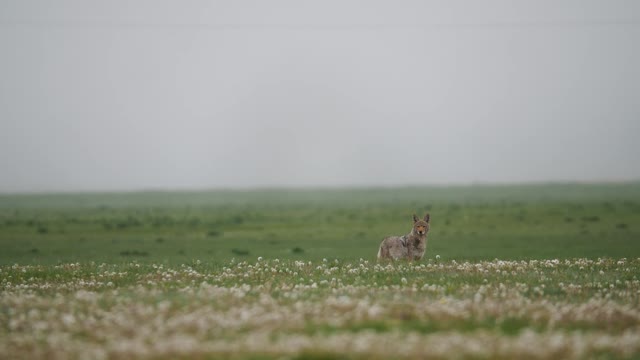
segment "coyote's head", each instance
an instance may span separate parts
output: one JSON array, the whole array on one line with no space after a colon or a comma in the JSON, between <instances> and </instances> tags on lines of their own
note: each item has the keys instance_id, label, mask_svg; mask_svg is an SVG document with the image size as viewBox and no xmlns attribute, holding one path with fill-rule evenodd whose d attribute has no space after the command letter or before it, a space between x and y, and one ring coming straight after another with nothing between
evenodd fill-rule
<instances>
[{"instance_id":1,"label":"coyote's head","mask_svg":"<svg viewBox=\"0 0 640 360\"><path fill-rule=\"evenodd\" d=\"M430 219L430 215L428 212L424 217L423 219L419 219L414 213L413 218L414 223L413 228L413 232L418 235L425 235L428 233L430 225L429 223Z\"/></svg>"}]
</instances>

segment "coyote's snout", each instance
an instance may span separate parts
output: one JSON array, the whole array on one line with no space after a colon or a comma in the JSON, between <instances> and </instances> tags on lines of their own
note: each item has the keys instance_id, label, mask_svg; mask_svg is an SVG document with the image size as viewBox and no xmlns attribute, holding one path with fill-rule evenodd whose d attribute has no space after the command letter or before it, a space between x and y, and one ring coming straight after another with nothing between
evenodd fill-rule
<instances>
[{"instance_id":1,"label":"coyote's snout","mask_svg":"<svg viewBox=\"0 0 640 360\"><path fill-rule=\"evenodd\" d=\"M391 260L405 259L410 260L421 260L424 255L426 249L427 241L426 237L430 227L430 215L427 213L423 219L419 219L414 213L413 218L414 224L410 233L403 236L392 236L384 238L379 248L377 256L378 260L386 259Z\"/></svg>"}]
</instances>

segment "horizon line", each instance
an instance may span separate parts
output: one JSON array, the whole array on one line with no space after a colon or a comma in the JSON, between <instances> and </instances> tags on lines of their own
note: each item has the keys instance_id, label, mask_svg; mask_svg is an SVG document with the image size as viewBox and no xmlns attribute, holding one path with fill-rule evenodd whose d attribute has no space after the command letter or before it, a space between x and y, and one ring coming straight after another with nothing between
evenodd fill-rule
<instances>
[{"instance_id":1,"label":"horizon line","mask_svg":"<svg viewBox=\"0 0 640 360\"><path fill-rule=\"evenodd\" d=\"M618 180L560 180L538 181L479 181L452 183L418 183L396 184L346 184L332 185L328 184L322 185L270 185L236 186L188 187L156 187L120 189L58 190L12 191L0 191L0 196L27 196L52 195L117 194L156 193L190 193L213 192L248 192L271 191L329 191L352 190L422 188L454 188L477 187L507 187L530 186L569 185L627 185L640 184L640 178L636 179Z\"/></svg>"}]
</instances>

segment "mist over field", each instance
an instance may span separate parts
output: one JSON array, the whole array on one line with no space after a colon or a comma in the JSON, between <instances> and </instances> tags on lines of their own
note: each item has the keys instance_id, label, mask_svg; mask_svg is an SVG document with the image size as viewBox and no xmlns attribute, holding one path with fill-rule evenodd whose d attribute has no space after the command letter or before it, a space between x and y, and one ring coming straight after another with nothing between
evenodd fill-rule
<instances>
[{"instance_id":1,"label":"mist over field","mask_svg":"<svg viewBox=\"0 0 640 360\"><path fill-rule=\"evenodd\" d=\"M0 192L87 191L292 186L355 186L577 181L586 182L639 180L640 126L640 3L629 1L315 1L62 1L1 1L0 10Z\"/></svg>"}]
</instances>

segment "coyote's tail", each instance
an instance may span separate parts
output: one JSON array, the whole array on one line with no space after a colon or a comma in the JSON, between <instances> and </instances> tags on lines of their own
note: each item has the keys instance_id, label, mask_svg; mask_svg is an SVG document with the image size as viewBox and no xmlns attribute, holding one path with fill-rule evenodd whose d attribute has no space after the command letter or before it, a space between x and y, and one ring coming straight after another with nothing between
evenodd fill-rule
<instances>
[{"instance_id":1,"label":"coyote's tail","mask_svg":"<svg viewBox=\"0 0 640 360\"><path fill-rule=\"evenodd\" d=\"M383 243L379 247L377 258L378 261L391 258L390 257L390 255L388 247Z\"/></svg>"}]
</instances>

